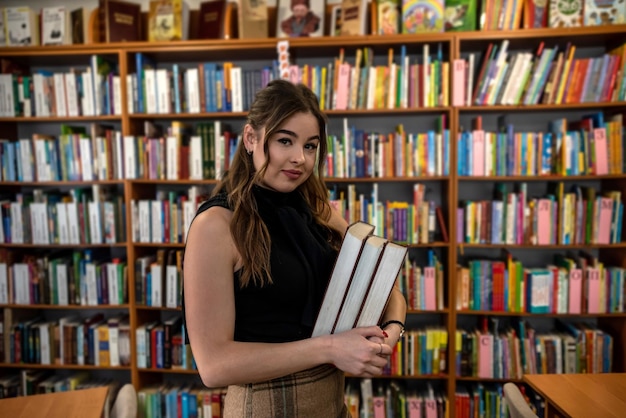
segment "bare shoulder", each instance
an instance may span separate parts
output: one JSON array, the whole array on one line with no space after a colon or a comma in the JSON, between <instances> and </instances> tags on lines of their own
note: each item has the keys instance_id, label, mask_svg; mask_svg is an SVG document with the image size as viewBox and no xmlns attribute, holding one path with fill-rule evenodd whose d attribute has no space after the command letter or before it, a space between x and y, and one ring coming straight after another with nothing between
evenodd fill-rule
<instances>
[{"instance_id":1,"label":"bare shoulder","mask_svg":"<svg viewBox=\"0 0 626 418\"><path fill-rule=\"evenodd\" d=\"M200 251L208 257L212 254L223 261L232 261L234 264L238 257L230 230L230 226L233 215L232 211L222 207L216 206L208 209L195 217L190 227L186 244L186 254L195 251Z\"/></svg>"}]
</instances>

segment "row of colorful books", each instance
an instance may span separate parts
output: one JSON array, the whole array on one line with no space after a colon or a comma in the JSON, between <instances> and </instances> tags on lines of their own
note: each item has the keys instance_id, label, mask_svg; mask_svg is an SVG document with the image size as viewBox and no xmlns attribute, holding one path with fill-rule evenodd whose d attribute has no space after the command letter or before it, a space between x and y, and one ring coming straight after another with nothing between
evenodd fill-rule
<instances>
[{"instance_id":1,"label":"row of colorful books","mask_svg":"<svg viewBox=\"0 0 626 418\"><path fill-rule=\"evenodd\" d=\"M413 201L382 201L378 194L378 184L374 183L370 197L362 193L357 194L356 184L348 184L345 191L335 186L330 190L330 196L331 204L342 214L348 223L363 221L375 226L380 235L393 241L407 244L430 243L438 239L444 242L448 240L447 228L441 209L435 201L425 199L426 188L423 184L413 184Z\"/></svg>"},{"instance_id":2,"label":"row of colorful books","mask_svg":"<svg viewBox=\"0 0 626 418\"><path fill-rule=\"evenodd\" d=\"M121 80L115 64L98 55L92 55L90 59L90 65L83 71L74 68L65 72L56 72L44 70L38 70L29 75L25 72L18 74L0 74L0 98L2 102L0 109L0 117L66 117L112 115L122 115L121 94Z\"/></svg>"},{"instance_id":3,"label":"row of colorful books","mask_svg":"<svg viewBox=\"0 0 626 418\"><path fill-rule=\"evenodd\" d=\"M4 318L3 345L5 349L3 362L16 364L69 365L91 365L103 367L122 367L130 365L130 328L127 314L114 315L107 318L101 313L85 318L74 316L67 316L54 320L46 320L40 316L24 319L18 319L17 314L5 309Z\"/></svg>"},{"instance_id":4,"label":"row of colorful books","mask_svg":"<svg viewBox=\"0 0 626 418\"><path fill-rule=\"evenodd\" d=\"M521 379L523 374L551 373L610 373L613 367L613 337L595 326L583 323L559 322L554 331L540 333L522 321L515 325L508 325L491 330L487 329L458 330L456 334L456 371L458 377L469 377L507 379Z\"/></svg>"},{"instance_id":5,"label":"row of colorful books","mask_svg":"<svg viewBox=\"0 0 626 418\"><path fill-rule=\"evenodd\" d=\"M605 266L592 257L591 263L583 268L574 259L567 256L557 255L554 263L543 267L527 267L517 260L470 260L466 266L459 265L456 272L457 298L457 310L462 311L526 312L540 314L621 313L625 312L624 295L625 268L617 266Z\"/></svg>"},{"instance_id":6,"label":"row of colorful books","mask_svg":"<svg viewBox=\"0 0 626 418\"><path fill-rule=\"evenodd\" d=\"M140 389L137 394L138 398L138 418L146 418L175 417L188 418L198 417L209 418L221 418L226 392L226 388L207 388L199 384L185 384L165 383L160 385L153 385Z\"/></svg>"},{"instance_id":7,"label":"row of colorful books","mask_svg":"<svg viewBox=\"0 0 626 418\"><path fill-rule=\"evenodd\" d=\"M470 53L467 58L460 58L453 63L453 104L457 106L464 105L525 105L575 103L610 102L623 101L626 93L626 79L621 71L624 61L624 44L598 57L588 58L574 58L577 46L570 42L560 51L558 45L546 46L542 40L534 54L529 52L509 52L509 39L503 39L500 44L490 43L484 53L480 67L476 67L478 57L474 53Z\"/></svg>"},{"instance_id":8,"label":"row of colorful books","mask_svg":"<svg viewBox=\"0 0 626 418\"><path fill-rule=\"evenodd\" d=\"M156 199L131 199L131 208L132 242L139 243L184 243L191 221L195 215L200 198L197 186L192 186L186 192L166 191L161 190L157 191Z\"/></svg>"},{"instance_id":9,"label":"row of colorful books","mask_svg":"<svg viewBox=\"0 0 626 418\"><path fill-rule=\"evenodd\" d=\"M468 200L462 201L456 211L457 221L457 243L488 244L527 244L538 245L603 244L613 244L622 242L623 216L623 203L620 191L598 191L592 187L573 185L570 192L565 192L563 182L548 183L549 191L542 197L528 198L527 183L516 184L516 191L507 191L507 186L503 183L497 183L494 194L494 199L477 201Z\"/></svg>"},{"instance_id":10,"label":"row of colorful books","mask_svg":"<svg viewBox=\"0 0 626 418\"><path fill-rule=\"evenodd\" d=\"M407 330L394 347L389 361L383 373L389 376L404 376L445 375L448 371L447 363L448 341L448 333L446 329L442 327L434 326L421 329L415 329Z\"/></svg>"},{"instance_id":11,"label":"row of colorful books","mask_svg":"<svg viewBox=\"0 0 626 418\"><path fill-rule=\"evenodd\" d=\"M503 384L495 383L484 384L482 383L463 383L458 385L455 391L455 410L459 418L483 417L496 418L507 418L511 415L503 395ZM532 410L540 417L544 416L545 406L545 401L542 396L537 393L527 386L522 384L517 384L521 392Z\"/></svg>"},{"instance_id":12,"label":"row of colorful books","mask_svg":"<svg viewBox=\"0 0 626 418\"><path fill-rule=\"evenodd\" d=\"M0 303L25 305L38 304L65 306L74 305L88 306L109 305L122 305L128 303L128 274L126 261L118 258L111 258L94 255L92 250L76 251L46 255L23 254L3 248L0 252Z\"/></svg>"},{"instance_id":13,"label":"row of colorful books","mask_svg":"<svg viewBox=\"0 0 626 418\"><path fill-rule=\"evenodd\" d=\"M345 394L346 404L352 417L375 417L390 418L399 417L444 418L449 416L449 402L445 393L445 388L429 382L409 387L404 383L391 379L384 379L374 380L366 378L357 380L347 380Z\"/></svg>"},{"instance_id":14,"label":"row of colorful books","mask_svg":"<svg viewBox=\"0 0 626 418\"><path fill-rule=\"evenodd\" d=\"M183 277L182 260L183 254L182 250L172 250L158 249L155 254L139 257L135 261L135 303L145 306L176 308L180 307L182 303L182 281Z\"/></svg>"},{"instance_id":15,"label":"row of colorful books","mask_svg":"<svg viewBox=\"0 0 626 418\"><path fill-rule=\"evenodd\" d=\"M427 252L426 262L422 265L415 260L407 257L399 277L399 288L405 296L407 303L407 308L411 310L423 310L432 311L444 309L444 277L445 271L442 263L433 249L428 249Z\"/></svg>"},{"instance_id":16,"label":"row of colorful books","mask_svg":"<svg viewBox=\"0 0 626 418\"><path fill-rule=\"evenodd\" d=\"M162 321L151 321L139 325L135 331L136 337L137 368L142 368L188 370L194 370L197 368L189 344L185 344L185 336L186 330L180 315L176 315Z\"/></svg>"},{"instance_id":17,"label":"row of colorful books","mask_svg":"<svg viewBox=\"0 0 626 418\"><path fill-rule=\"evenodd\" d=\"M125 204L122 196L114 195L109 191L102 192L99 185L92 185L91 188L76 188L64 193L55 192L43 193L42 189L36 189L31 193L18 193L13 201L5 199L0 202L0 242L16 244L39 244L43 245L56 244L112 244L126 242L126 219Z\"/></svg>"},{"instance_id":18,"label":"row of colorful books","mask_svg":"<svg viewBox=\"0 0 626 418\"><path fill-rule=\"evenodd\" d=\"M506 122L506 116L498 116L497 131L490 132L482 129L481 118L477 118L471 122L477 129L466 129L458 134L457 170L460 176L537 176L560 175L593 175L622 174L625 170L624 154L626 141L622 115L618 113L605 122L603 113L597 112L577 120L557 119L549 123L548 132L515 132L514 124Z\"/></svg>"}]
</instances>

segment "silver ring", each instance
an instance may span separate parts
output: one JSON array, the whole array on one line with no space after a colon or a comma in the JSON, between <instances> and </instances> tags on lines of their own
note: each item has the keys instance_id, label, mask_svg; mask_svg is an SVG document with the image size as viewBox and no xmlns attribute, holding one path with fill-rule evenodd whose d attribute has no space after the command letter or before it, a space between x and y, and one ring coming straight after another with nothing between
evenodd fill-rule
<instances>
[{"instance_id":1,"label":"silver ring","mask_svg":"<svg viewBox=\"0 0 626 418\"><path fill-rule=\"evenodd\" d=\"M380 353L379 351L378 355L381 355L383 351L383 348L382 343L379 343L380 347Z\"/></svg>"}]
</instances>

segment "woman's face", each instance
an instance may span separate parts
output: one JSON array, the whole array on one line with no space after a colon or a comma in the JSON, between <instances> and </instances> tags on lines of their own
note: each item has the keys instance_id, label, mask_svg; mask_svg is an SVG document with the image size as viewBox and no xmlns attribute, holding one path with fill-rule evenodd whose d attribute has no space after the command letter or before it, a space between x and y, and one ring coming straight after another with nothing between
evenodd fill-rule
<instances>
[{"instance_id":1,"label":"woman's face","mask_svg":"<svg viewBox=\"0 0 626 418\"><path fill-rule=\"evenodd\" d=\"M311 113L296 113L285 121L283 125L268 139L269 162L262 181L262 186L281 192L291 192L305 182L313 172L316 162L317 149L320 142L320 134L318 122ZM264 164L266 159L263 150L263 143L264 129L262 129L259 136L253 145L253 160L256 171Z\"/></svg>"}]
</instances>

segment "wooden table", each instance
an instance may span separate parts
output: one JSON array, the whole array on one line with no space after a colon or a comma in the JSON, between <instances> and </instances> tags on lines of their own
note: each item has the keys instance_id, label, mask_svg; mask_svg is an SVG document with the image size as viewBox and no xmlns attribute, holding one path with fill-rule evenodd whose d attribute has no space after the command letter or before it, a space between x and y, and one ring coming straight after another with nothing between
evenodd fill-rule
<instances>
[{"instance_id":1,"label":"wooden table","mask_svg":"<svg viewBox=\"0 0 626 418\"><path fill-rule=\"evenodd\" d=\"M561 417L574 418L621 418L626 417L626 373L613 373L611 374L546 374L524 375L523 381L545 398L546 403L545 418Z\"/></svg>"}]
</instances>

